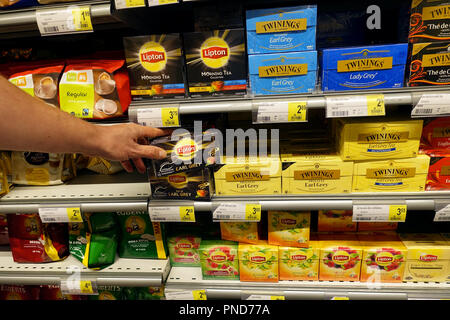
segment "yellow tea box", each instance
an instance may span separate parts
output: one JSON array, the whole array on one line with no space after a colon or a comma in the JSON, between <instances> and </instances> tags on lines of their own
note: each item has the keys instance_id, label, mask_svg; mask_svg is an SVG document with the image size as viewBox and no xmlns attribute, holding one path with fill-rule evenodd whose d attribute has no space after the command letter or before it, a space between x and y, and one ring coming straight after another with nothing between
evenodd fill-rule
<instances>
[{"instance_id":1,"label":"yellow tea box","mask_svg":"<svg viewBox=\"0 0 450 320\"><path fill-rule=\"evenodd\" d=\"M401 240L408 251L406 259L406 264L404 276L404 281L437 282L446 282L449 273L450 253L450 244L438 234L400 234Z\"/></svg>"},{"instance_id":2,"label":"yellow tea box","mask_svg":"<svg viewBox=\"0 0 450 320\"><path fill-rule=\"evenodd\" d=\"M269 245L266 241L261 241L257 244L251 244L239 243L238 253L239 255L239 266L240 280L243 281L268 282L278 282L278 246Z\"/></svg>"},{"instance_id":3,"label":"yellow tea box","mask_svg":"<svg viewBox=\"0 0 450 320\"><path fill-rule=\"evenodd\" d=\"M271 157L239 157L229 158L223 157L222 164L217 166L214 170L214 174L216 195L222 196L229 195L277 195L281 194L281 162L279 158Z\"/></svg>"},{"instance_id":4,"label":"yellow tea box","mask_svg":"<svg viewBox=\"0 0 450 320\"><path fill-rule=\"evenodd\" d=\"M386 121L386 119L377 120L369 122L363 119L339 119L336 124L336 135L338 139L338 146L342 160L368 160L385 159L408 158L417 156L422 132L423 120L391 121Z\"/></svg>"},{"instance_id":5,"label":"yellow tea box","mask_svg":"<svg viewBox=\"0 0 450 320\"><path fill-rule=\"evenodd\" d=\"M354 164L353 188L353 192L375 192L379 191L384 192L411 192L424 191L427 177L430 159L428 155L420 155L415 158L358 162Z\"/></svg>"},{"instance_id":6,"label":"yellow tea box","mask_svg":"<svg viewBox=\"0 0 450 320\"><path fill-rule=\"evenodd\" d=\"M352 232L357 231L357 223L352 221L352 217L353 213L352 210L318 210L318 232Z\"/></svg>"},{"instance_id":7,"label":"yellow tea box","mask_svg":"<svg viewBox=\"0 0 450 320\"><path fill-rule=\"evenodd\" d=\"M238 221L236 222L220 222L221 236L222 240L227 240L248 243L259 243L258 222Z\"/></svg>"},{"instance_id":8,"label":"yellow tea box","mask_svg":"<svg viewBox=\"0 0 450 320\"><path fill-rule=\"evenodd\" d=\"M310 212L300 212L278 211L268 211L268 243L272 245L276 245L296 247L308 247L310 232Z\"/></svg>"},{"instance_id":9,"label":"yellow tea box","mask_svg":"<svg viewBox=\"0 0 450 320\"><path fill-rule=\"evenodd\" d=\"M337 154L307 154L303 155L297 154L284 154L281 156L282 164L282 192L285 194L305 194L328 193L347 193L351 191L353 168L353 161L344 162Z\"/></svg>"},{"instance_id":10,"label":"yellow tea box","mask_svg":"<svg viewBox=\"0 0 450 320\"><path fill-rule=\"evenodd\" d=\"M305 248L285 247L279 247L279 280L296 280L300 281L305 280L318 280L319 270L319 259L320 249L317 241L309 241L309 247Z\"/></svg>"}]
</instances>

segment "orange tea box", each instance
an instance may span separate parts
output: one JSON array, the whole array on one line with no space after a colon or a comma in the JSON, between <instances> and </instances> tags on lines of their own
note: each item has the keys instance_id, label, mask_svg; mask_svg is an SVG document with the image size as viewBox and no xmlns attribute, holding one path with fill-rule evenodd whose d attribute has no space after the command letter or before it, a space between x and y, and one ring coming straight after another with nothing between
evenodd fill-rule
<instances>
[{"instance_id":1,"label":"orange tea box","mask_svg":"<svg viewBox=\"0 0 450 320\"><path fill-rule=\"evenodd\" d=\"M239 222L220 222L221 236L222 240L227 240L248 243L258 243L259 239L258 228L258 222L237 221Z\"/></svg>"},{"instance_id":2,"label":"orange tea box","mask_svg":"<svg viewBox=\"0 0 450 320\"><path fill-rule=\"evenodd\" d=\"M309 247L305 248L287 247L279 247L279 280L318 280L319 268L319 259L320 249L317 241L309 241Z\"/></svg>"},{"instance_id":3,"label":"orange tea box","mask_svg":"<svg viewBox=\"0 0 450 320\"><path fill-rule=\"evenodd\" d=\"M297 212L275 211L268 211L268 243L272 245L276 245L296 247L308 247L310 231L310 212Z\"/></svg>"},{"instance_id":4,"label":"orange tea box","mask_svg":"<svg viewBox=\"0 0 450 320\"><path fill-rule=\"evenodd\" d=\"M357 231L357 223L352 221L352 210L318 210L318 232L350 232Z\"/></svg>"},{"instance_id":5,"label":"orange tea box","mask_svg":"<svg viewBox=\"0 0 450 320\"><path fill-rule=\"evenodd\" d=\"M395 222L359 222L358 225L358 231L383 231L396 230L399 223Z\"/></svg>"},{"instance_id":6,"label":"orange tea box","mask_svg":"<svg viewBox=\"0 0 450 320\"><path fill-rule=\"evenodd\" d=\"M266 241L261 241L257 244L251 244L239 243L238 253L239 257L240 281L278 282L278 246L269 245Z\"/></svg>"}]
</instances>

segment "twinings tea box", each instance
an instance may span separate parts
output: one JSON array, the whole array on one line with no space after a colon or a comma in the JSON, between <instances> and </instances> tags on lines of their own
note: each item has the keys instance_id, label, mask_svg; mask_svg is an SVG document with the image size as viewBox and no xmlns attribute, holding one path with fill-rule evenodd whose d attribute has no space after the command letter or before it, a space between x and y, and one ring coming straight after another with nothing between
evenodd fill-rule
<instances>
[{"instance_id":1,"label":"twinings tea box","mask_svg":"<svg viewBox=\"0 0 450 320\"><path fill-rule=\"evenodd\" d=\"M415 43L412 48L409 81L409 86L419 86L442 85L450 85L450 66L449 68L450 55L449 48L450 44L447 40L446 42L441 42Z\"/></svg>"},{"instance_id":2,"label":"twinings tea box","mask_svg":"<svg viewBox=\"0 0 450 320\"><path fill-rule=\"evenodd\" d=\"M238 248L238 243L230 241L210 240L202 240L199 249L203 279L220 279L239 280L239 271Z\"/></svg>"},{"instance_id":3,"label":"twinings tea box","mask_svg":"<svg viewBox=\"0 0 450 320\"><path fill-rule=\"evenodd\" d=\"M353 213L352 210L318 210L318 232L352 232L357 231L357 223L352 221L352 217Z\"/></svg>"},{"instance_id":4,"label":"twinings tea box","mask_svg":"<svg viewBox=\"0 0 450 320\"><path fill-rule=\"evenodd\" d=\"M272 245L277 245L295 247L308 247L310 234L310 212L301 212L279 211L268 211L268 243Z\"/></svg>"},{"instance_id":5,"label":"twinings tea box","mask_svg":"<svg viewBox=\"0 0 450 320\"><path fill-rule=\"evenodd\" d=\"M358 231L385 231L396 230L399 223L395 222L359 222L358 225Z\"/></svg>"},{"instance_id":6,"label":"twinings tea box","mask_svg":"<svg viewBox=\"0 0 450 320\"><path fill-rule=\"evenodd\" d=\"M247 49L249 54L290 52L299 51L315 50L316 40L317 6L312 4L311 6L301 6L250 10L246 10Z\"/></svg>"},{"instance_id":7,"label":"twinings tea box","mask_svg":"<svg viewBox=\"0 0 450 320\"><path fill-rule=\"evenodd\" d=\"M440 117L438 118L431 118L424 120L421 141L421 147L426 148L443 151L449 150L450 146L450 117Z\"/></svg>"},{"instance_id":8,"label":"twinings tea box","mask_svg":"<svg viewBox=\"0 0 450 320\"><path fill-rule=\"evenodd\" d=\"M184 63L184 59L181 40L179 34L163 34L155 35L128 37L123 37L127 68L130 79L130 87L133 100L141 100L147 98L164 98L168 97L185 98L185 86L183 74Z\"/></svg>"},{"instance_id":9,"label":"twinings tea box","mask_svg":"<svg viewBox=\"0 0 450 320\"><path fill-rule=\"evenodd\" d=\"M240 242L247 243L258 243L260 239L258 231L258 227L259 227L257 222L239 221L237 222L220 222L221 236L222 240L227 240Z\"/></svg>"},{"instance_id":10,"label":"twinings tea box","mask_svg":"<svg viewBox=\"0 0 450 320\"><path fill-rule=\"evenodd\" d=\"M323 50L322 59L322 91L328 91L362 90L367 89L394 88L403 87L403 83L406 60L407 56L408 44L381 45L362 47L355 47L328 49Z\"/></svg>"},{"instance_id":11,"label":"twinings tea box","mask_svg":"<svg viewBox=\"0 0 450 320\"><path fill-rule=\"evenodd\" d=\"M450 154L442 157L430 157L430 164L429 171L427 176L426 185L426 191L439 190L446 190L450 189Z\"/></svg>"},{"instance_id":12,"label":"twinings tea box","mask_svg":"<svg viewBox=\"0 0 450 320\"><path fill-rule=\"evenodd\" d=\"M266 241L261 241L257 244L249 244L239 243L239 257L240 279L242 281L271 282L278 282L278 246L268 245Z\"/></svg>"},{"instance_id":13,"label":"twinings tea box","mask_svg":"<svg viewBox=\"0 0 450 320\"><path fill-rule=\"evenodd\" d=\"M412 0L411 9L411 13L409 31L409 42L412 43L437 41L450 40L450 24L448 23L450 18L450 8L448 0Z\"/></svg>"},{"instance_id":14,"label":"twinings tea box","mask_svg":"<svg viewBox=\"0 0 450 320\"><path fill-rule=\"evenodd\" d=\"M421 154L415 158L371 161L355 162L354 168L353 185L353 192L375 192L379 191L386 192L411 192L424 191L429 165L430 158L426 155Z\"/></svg>"},{"instance_id":15,"label":"twinings tea box","mask_svg":"<svg viewBox=\"0 0 450 320\"><path fill-rule=\"evenodd\" d=\"M317 51L304 51L302 52L279 53L267 54L249 55L249 75L251 92L256 95L284 94L303 93L311 93L315 87L317 75Z\"/></svg>"},{"instance_id":16,"label":"twinings tea box","mask_svg":"<svg viewBox=\"0 0 450 320\"><path fill-rule=\"evenodd\" d=\"M339 119L336 123L336 135L338 138L339 153L343 160L363 160L386 159L407 158L416 157L418 152L422 130L423 120L387 121L384 118L379 120L369 121L362 119Z\"/></svg>"},{"instance_id":17,"label":"twinings tea box","mask_svg":"<svg viewBox=\"0 0 450 320\"><path fill-rule=\"evenodd\" d=\"M279 280L296 280L300 281L307 280L319 280L319 262L320 248L318 242L313 240L309 242L309 246L305 248L288 247L280 246L279 249Z\"/></svg>"},{"instance_id":18,"label":"twinings tea box","mask_svg":"<svg viewBox=\"0 0 450 320\"><path fill-rule=\"evenodd\" d=\"M214 170L215 190L216 194L221 196L228 195L277 195L281 194L281 163L280 158L270 157L237 157L231 158L223 157L222 164L215 167Z\"/></svg>"},{"instance_id":19,"label":"twinings tea box","mask_svg":"<svg viewBox=\"0 0 450 320\"><path fill-rule=\"evenodd\" d=\"M184 33L184 44L189 92L191 97L231 95L246 95L247 83L246 58L244 33L244 29L228 29L226 30L216 30L205 32Z\"/></svg>"},{"instance_id":20,"label":"twinings tea box","mask_svg":"<svg viewBox=\"0 0 450 320\"><path fill-rule=\"evenodd\" d=\"M201 237L186 235L179 236L169 237L168 236L167 241L169 249L169 255L171 266L195 267L200 266L200 256L198 251L201 243Z\"/></svg>"},{"instance_id":21,"label":"twinings tea box","mask_svg":"<svg viewBox=\"0 0 450 320\"><path fill-rule=\"evenodd\" d=\"M448 242L438 234L400 234L401 240L408 251L406 260L406 264L404 276L404 281L435 282L445 282L449 273L450 253L450 246Z\"/></svg>"},{"instance_id":22,"label":"twinings tea box","mask_svg":"<svg viewBox=\"0 0 450 320\"><path fill-rule=\"evenodd\" d=\"M149 179L152 193L151 196L154 199L176 199L205 200L209 200L212 192L211 187L209 169L201 168L200 169L177 173L166 176L157 177L149 171Z\"/></svg>"},{"instance_id":23,"label":"twinings tea box","mask_svg":"<svg viewBox=\"0 0 450 320\"><path fill-rule=\"evenodd\" d=\"M346 236L345 238L333 240L321 240L320 236L320 255L319 280L332 281L359 281L360 278L361 262L363 251L360 243L356 237Z\"/></svg>"},{"instance_id":24,"label":"twinings tea box","mask_svg":"<svg viewBox=\"0 0 450 320\"><path fill-rule=\"evenodd\" d=\"M328 193L346 193L351 191L353 168L353 161L343 161L339 155L335 154L325 154L281 154L282 168L282 192L285 194L305 194Z\"/></svg>"}]
</instances>

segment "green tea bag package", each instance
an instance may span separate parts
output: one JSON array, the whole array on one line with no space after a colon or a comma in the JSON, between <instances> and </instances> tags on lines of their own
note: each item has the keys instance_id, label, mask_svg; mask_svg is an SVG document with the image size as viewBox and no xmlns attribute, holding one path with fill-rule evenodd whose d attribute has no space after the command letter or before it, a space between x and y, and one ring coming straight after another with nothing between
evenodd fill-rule
<instances>
[{"instance_id":1,"label":"green tea bag package","mask_svg":"<svg viewBox=\"0 0 450 320\"><path fill-rule=\"evenodd\" d=\"M164 226L160 223L151 221L148 213L144 211L134 211L132 212L117 212L116 215L120 230L119 255L122 258L136 258L159 259L166 259L168 254L167 246L165 242Z\"/></svg>"},{"instance_id":2,"label":"green tea bag package","mask_svg":"<svg viewBox=\"0 0 450 320\"><path fill-rule=\"evenodd\" d=\"M98 295L90 295L88 296L88 300L123 300L123 288L122 288L118 286L98 286Z\"/></svg>"}]
</instances>

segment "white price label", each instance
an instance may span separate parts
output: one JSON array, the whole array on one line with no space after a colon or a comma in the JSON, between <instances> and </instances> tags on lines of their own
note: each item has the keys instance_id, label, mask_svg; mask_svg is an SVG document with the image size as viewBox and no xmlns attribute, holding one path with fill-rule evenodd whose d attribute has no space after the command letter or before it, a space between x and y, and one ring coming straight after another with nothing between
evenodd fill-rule
<instances>
[{"instance_id":1,"label":"white price label","mask_svg":"<svg viewBox=\"0 0 450 320\"><path fill-rule=\"evenodd\" d=\"M450 94L423 94L416 105L413 109L411 113L411 117L425 117L446 116L450 115Z\"/></svg>"},{"instance_id":2,"label":"white price label","mask_svg":"<svg viewBox=\"0 0 450 320\"><path fill-rule=\"evenodd\" d=\"M406 205L353 205L353 216L352 218L353 222L404 222L406 218L407 209Z\"/></svg>"},{"instance_id":3,"label":"white price label","mask_svg":"<svg viewBox=\"0 0 450 320\"><path fill-rule=\"evenodd\" d=\"M245 300L285 300L285 297L281 295L251 295Z\"/></svg>"},{"instance_id":4,"label":"white price label","mask_svg":"<svg viewBox=\"0 0 450 320\"><path fill-rule=\"evenodd\" d=\"M149 206L149 213L151 221L156 222L195 222L195 214L193 206L184 206L176 207L178 206L159 207L155 207Z\"/></svg>"},{"instance_id":5,"label":"white price label","mask_svg":"<svg viewBox=\"0 0 450 320\"><path fill-rule=\"evenodd\" d=\"M258 107L256 123L273 123L296 122L306 122L306 111L307 113L306 101L300 101L298 102L269 102L259 103Z\"/></svg>"},{"instance_id":6,"label":"white price label","mask_svg":"<svg viewBox=\"0 0 450 320\"><path fill-rule=\"evenodd\" d=\"M115 0L115 5L116 9L137 8L136 7L146 7L145 0Z\"/></svg>"},{"instance_id":7,"label":"white price label","mask_svg":"<svg viewBox=\"0 0 450 320\"><path fill-rule=\"evenodd\" d=\"M78 207L63 208L59 207L60 208L52 207L46 208L39 208L38 212L41 220L44 223L56 223L79 222L83 222L81 213L81 209Z\"/></svg>"},{"instance_id":8,"label":"white price label","mask_svg":"<svg viewBox=\"0 0 450 320\"><path fill-rule=\"evenodd\" d=\"M261 205L257 204L233 203L222 203L213 211L213 221L242 221L259 222L261 218Z\"/></svg>"},{"instance_id":9,"label":"white price label","mask_svg":"<svg viewBox=\"0 0 450 320\"><path fill-rule=\"evenodd\" d=\"M191 291L185 290L187 291L167 291L165 292L165 296L166 300L207 300L206 291L204 290L195 290Z\"/></svg>"},{"instance_id":10,"label":"white price label","mask_svg":"<svg viewBox=\"0 0 450 320\"><path fill-rule=\"evenodd\" d=\"M44 9L36 9L36 20L40 33L44 36L48 35L63 34L86 32L92 32L93 30L90 13L90 6L68 6L68 7Z\"/></svg>"},{"instance_id":11,"label":"white price label","mask_svg":"<svg viewBox=\"0 0 450 320\"><path fill-rule=\"evenodd\" d=\"M326 97L326 118L345 117L379 116L385 115L384 95L380 94L375 94L373 95L343 96L331 97Z\"/></svg>"},{"instance_id":12,"label":"white price label","mask_svg":"<svg viewBox=\"0 0 450 320\"><path fill-rule=\"evenodd\" d=\"M179 108L176 106L173 107L152 108L138 109L137 112L137 122L142 125L147 126L160 128L165 127L179 127Z\"/></svg>"},{"instance_id":13,"label":"white price label","mask_svg":"<svg viewBox=\"0 0 450 320\"><path fill-rule=\"evenodd\" d=\"M89 280L62 280L61 283L61 291L63 294L80 295L96 295L98 294L98 290L96 282Z\"/></svg>"},{"instance_id":14,"label":"white price label","mask_svg":"<svg viewBox=\"0 0 450 320\"><path fill-rule=\"evenodd\" d=\"M439 222L450 221L450 204L449 204L438 210L436 210L436 213L433 220L435 222Z\"/></svg>"}]
</instances>

